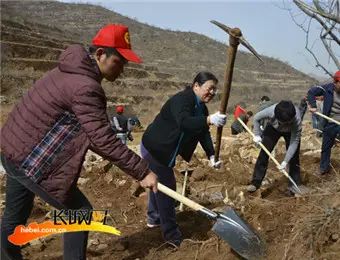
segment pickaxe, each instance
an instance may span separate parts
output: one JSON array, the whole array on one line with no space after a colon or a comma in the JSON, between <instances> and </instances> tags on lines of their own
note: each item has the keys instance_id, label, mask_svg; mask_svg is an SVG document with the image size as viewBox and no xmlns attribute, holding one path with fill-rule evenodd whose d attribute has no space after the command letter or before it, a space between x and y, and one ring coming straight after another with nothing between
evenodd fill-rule
<instances>
[{"instance_id":1,"label":"pickaxe","mask_svg":"<svg viewBox=\"0 0 340 260\"><path fill-rule=\"evenodd\" d=\"M253 53L262 63L263 61L253 47L243 38L241 30L238 28L231 28L214 20L210 23L212 23L216 25L229 34L229 45L227 53L227 60L225 72L224 77L224 82L222 95L222 99L220 109L220 113L226 114L226 110L230 94L232 78L233 74L234 64L236 56L237 48L240 43ZM217 130L215 152L215 161L219 160L220 147L223 127L218 127Z\"/></svg>"}]
</instances>

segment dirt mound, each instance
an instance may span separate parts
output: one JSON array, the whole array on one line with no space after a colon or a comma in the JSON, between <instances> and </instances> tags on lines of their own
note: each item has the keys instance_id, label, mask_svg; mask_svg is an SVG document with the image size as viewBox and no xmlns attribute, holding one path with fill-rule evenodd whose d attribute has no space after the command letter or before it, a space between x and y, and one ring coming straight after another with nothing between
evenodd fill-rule
<instances>
[{"instance_id":1,"label":"dirt mound","mask_svg":"<svg viewBox=\"0 0 340 260\"><path fill-rule=\"evenodd\" d=\"M225 163L219 171L210 168L202 150L198 148L190 164L179 159L175 169L178 191L182 191L184 171L189 170L189 178L186 191L188 197L210 209L221 210L226 207L231 206L248 222L266 243L266 259L338 259L340 252L340 227L339 223L340 207L339 147L333 148L332 159L333 173L326 177L318 177L313 174L318 167L320 154L313 151L320 149L320 142L307 122L304 128L301 152L301 169L305 185L311 189L310 194L303 197L291 197L286 195L287 179L278 172L270 162L267 177L260 190L251 196L246 193L245 186L251 177L258 151L248 135L244 134L234 137L225 136L222 143L221 158ZM146 227L146 215L147 194L142 191L135 193L135 182L116 167L94 154L89 153L87 158L79 185L91 202L95 209L110 209L109 223L122 231L122 236L118 237L102 233L90 233L88 248L88 259L239 259L236 253L231 250L227 243L218 238L211 230L213 222L204 216L184 207L184 211L177 214L178 222L185 240L179 249L163 242L159 228L150 229ZM27 259L62 259L61 236L53 236L33 243L23 249ZM51 208L37 199L30 221L36 220L42 221ZM136 133L134 142L129 146L137 152L141 133ZM282 158L284 154L284 143L280 142L276 151L277 158ZM0 184L4 186L4 176ZM4 204L3 194L0 198Z\"/></svg>"}]
</instances>

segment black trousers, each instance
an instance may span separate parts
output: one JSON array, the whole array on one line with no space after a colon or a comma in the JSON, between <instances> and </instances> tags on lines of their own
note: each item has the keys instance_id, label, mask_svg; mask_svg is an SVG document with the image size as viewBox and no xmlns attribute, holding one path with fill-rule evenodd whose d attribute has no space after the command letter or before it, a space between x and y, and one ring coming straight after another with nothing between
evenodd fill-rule
<instances>
[{"instance_id":1,"label":"black trousers","mask_svg":"<svg viewBox=\"0 0 340 260\"><path fill-rule=\"evenodd\" d=\"M35 195L37 195L56 209L93 209L90 203L80 190L76 188L72 191L71 198L66 205L63 205L56 200L41 187L30 179L22 172L15 168L16 167L1 154L1 160L7 174L6 179L6 206L1 221L1 259L6 260L18 260L22 259L21 251L21 247L15 245L8 241L8 236L12 234L16 226L26 224L31 212ZM71 260L86 259L86 251L88 235L88 232L68 232L63 235L64 251L64 260Z\"/></svg>"},{"instance_id":2,"label":"black trousers","mask_svg":"<svg viewBox=\"0 0 340 260\"><path fill-rule=\"evenodd\" d=\"M284 137L286 145L286 149L288 149L290 141L290 137L291 133L283 133L278 131L270 125L267 125L263 133L263 140L262 142L267 149L272 152L280 137ZM258 159L257 159L251 183L258 188L260 187L263 179L265 177L268 165L269 156L261 149ZM296 151L289 163L289 174L298 186L301 184L300 167L299 157L300 147L300 142ZM291 182L289 182L289 186L292 186Z\"/></svg>"}]
</instances>

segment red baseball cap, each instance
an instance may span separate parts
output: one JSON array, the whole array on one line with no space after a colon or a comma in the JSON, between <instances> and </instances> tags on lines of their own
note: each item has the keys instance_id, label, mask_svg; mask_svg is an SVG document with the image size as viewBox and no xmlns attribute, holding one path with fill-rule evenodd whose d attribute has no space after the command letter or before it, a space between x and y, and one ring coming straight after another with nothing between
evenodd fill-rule
<instances>
[{"instance_id":1,"label":"red baseball cap","mask_svg":"<svg viewBox=\"0 0 340 260\"><path fill-rule=\"evenodd\" d=\"M92 44L95 46L112 47L116 49L126 60L137 63L141 63L142 62L141 58L136 55L131 49L130 39L128 27L123 25L117 24L108 24L99 30L95 37L92 40Z\"/></svg>"},{"instance_id":2,"label":"red baseball cap","mask_svg":"<svg viewBox=\"0 0 340 260\"><path fill-rule=\"evenodd\" d=\"M340 70L336 72L333 77L335 81L340 81Z\"/></svg>"}]
</instances>

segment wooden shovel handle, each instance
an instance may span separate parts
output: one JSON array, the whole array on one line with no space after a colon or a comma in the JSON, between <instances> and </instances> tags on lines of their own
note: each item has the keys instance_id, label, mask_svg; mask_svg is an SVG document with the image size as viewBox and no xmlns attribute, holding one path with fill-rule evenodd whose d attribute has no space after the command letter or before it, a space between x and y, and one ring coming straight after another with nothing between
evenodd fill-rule
<instances>
[{"instance_id":1,"label":"wooden shovel handle","mask_svg":"<svg viewBox=\"0 0 340 260\"><path fill-rule=\"evenodd\" d=\"M327 120L337 124L338 125L340 125L340 122L323 114L319 112L313 112L319 116L324 118L327 119Z\"/></svg>"},{"instance_id":2,"label":"wooden shovel handle","mask_svg":"<svg viewBox=\"0 0 340 260\"><path fill-rule=\"evenodd\" d=\"M182 196L185 196L186 184L187 182L188 170L186 170L185 173L183 185L182 190ZM183 203L180 203L180 205L179 210L182 211L183 211Z\"/></svg>"},{"instance_id":3,"label":"wooden shovel handle","mask_svg":"<svg viewBox=\"0 0 340 260\"><path fill-rule=\"evenodd\" d=\"M274 163L278 166L280 166L280 164L271 153L260 141L259 145L266 153ZM236 119L242 124L242 125L250 135L254 138L255 136L252 132L243 121L239 118ZM284 175L289 178L288 176L289 176L288 174L284 169L283 171Z\"/></svg>"},{"instance_id":4,"label":"wooden shovel handle","mask_svg":"<svg viewBox=\"0 0 340 260\"><path fill-rule=\"evenodd\" d=\"M195 210L195 211L199 211L203 209L204 207L201 205L176 192L160 183L158 183L158 187L157 185L158 190L172 198Z\"/></svg>"}]
</instances>

